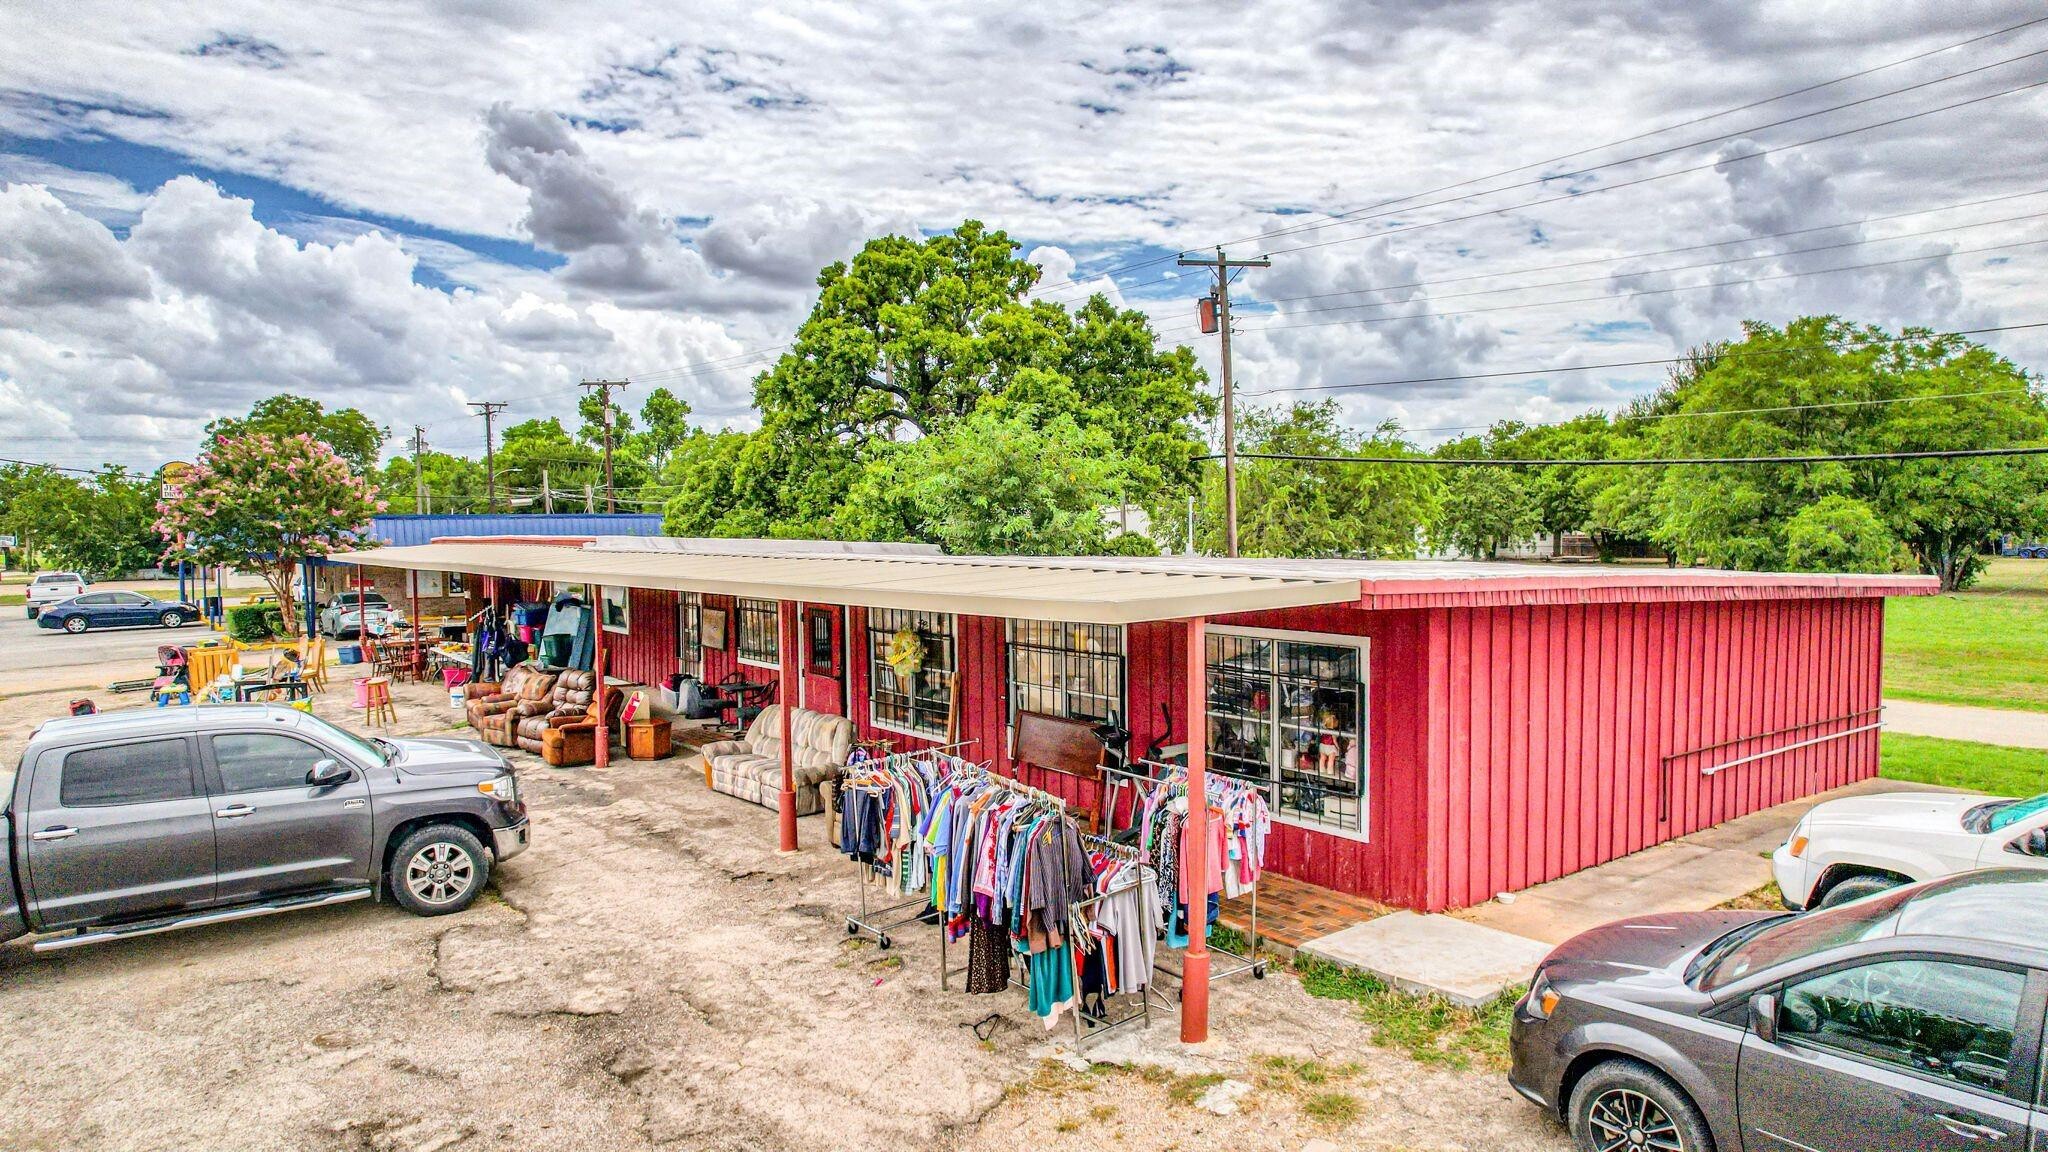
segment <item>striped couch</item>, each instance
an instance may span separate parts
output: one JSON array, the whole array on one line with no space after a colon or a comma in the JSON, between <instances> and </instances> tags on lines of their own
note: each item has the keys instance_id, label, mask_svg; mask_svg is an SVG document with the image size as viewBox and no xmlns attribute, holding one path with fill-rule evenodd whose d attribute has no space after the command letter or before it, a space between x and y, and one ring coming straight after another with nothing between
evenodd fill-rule
<instances>
[{"instance_id":1,"label":"striped couch","mask_svg":"<svg viewBox=\"0 0 2048 1152\"><path fill-rule=\"evenodd\" d=\"M765 707L741 738L710 743L701 749L707 761L709 783L714 790L769 807L775 807L781 786L780 734L780 704ZM843 771L855 736L851 720L797 708L791 715L796 811L801 816L824 810L823 785Z\"/></svg>"}]
</instances>

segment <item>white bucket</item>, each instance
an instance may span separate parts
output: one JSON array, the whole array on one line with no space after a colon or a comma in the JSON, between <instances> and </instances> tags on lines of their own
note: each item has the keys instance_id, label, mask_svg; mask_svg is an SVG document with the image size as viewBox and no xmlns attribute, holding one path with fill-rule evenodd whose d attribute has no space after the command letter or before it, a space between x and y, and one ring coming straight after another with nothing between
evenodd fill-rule
<instances>
[{"instance_id":1,"label":"white bucket","mask_svg":"<svg viewBox=\"0 0 2048 1152\"><path fill-rule=\"evenodd\" d=\"M464 688L458 687L449 690L449 702L452 709L460 711L465 707Z\"/></svg>"}]
</instances>

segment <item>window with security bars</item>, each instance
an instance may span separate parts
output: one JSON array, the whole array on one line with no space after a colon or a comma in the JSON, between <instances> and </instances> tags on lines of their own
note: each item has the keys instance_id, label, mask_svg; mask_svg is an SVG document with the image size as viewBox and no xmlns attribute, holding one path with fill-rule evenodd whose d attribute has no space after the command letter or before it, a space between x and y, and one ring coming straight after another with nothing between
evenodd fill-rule
<instances>
[{"instance_id":1,"label":"window with security bars","mask_svg":"<svg viewBox=\"0 0 2048 1152\"><path fill-rule=\"evenodd\" d=\"M1345 637L1301 638L1212 630L1207 638L1208 749L1212 768L1262 785L1275 814L1296 823L1353 833L1364 833L1369 763L1366 752L1367 641Z\"/></svg>"},{"instance_id":2,"label":"window with security bars","mask_svg":"<svg viewBox=\"0 0 2048 1152\"><path fill-rule=\"evenodd\" d=\"M946 731L955 658L953 617L946 613L871 608L867 616L871 722L878 727L914 735L943 738ZM901 672L888 660L893 646L906 634L915 638L920 654L913 667Z\"/></svg>"},{"instance_id":3,"label":"window with security bars","mask_svg":"<svg viewBox=\"0 0 2048 1152\"><path fill-rule=\"evenodd\" d=\"M677 658L678 670L681 674L701 679L703 675L703 654L701 640L701 594L686 592L678 594L677 615Z\"/></svg>"},{"instance_id":4,"label":"window with security bars","mask_svg":"<svg viewBox=\"0 0 2048 1152\"><path fill-rule=\"evenodd\" d=\"M1123 632L1119 626L1032 620L1009 621L1008 662L1012 726L1018 713L1027 711L1098 723L1121 718L1125 713Z\"/></svg>"},{"instance_id":5,"label":"window with security bars","mask_svg":"<svg viewBox=\"0 0 2048 1152\"><path fill-rule=\"evenodd\" d=\"M779 668L778 603L771 600L740 599L737 606L738 620L737 643L738 658L740 662Z\"/></svg>"}]
</instances>

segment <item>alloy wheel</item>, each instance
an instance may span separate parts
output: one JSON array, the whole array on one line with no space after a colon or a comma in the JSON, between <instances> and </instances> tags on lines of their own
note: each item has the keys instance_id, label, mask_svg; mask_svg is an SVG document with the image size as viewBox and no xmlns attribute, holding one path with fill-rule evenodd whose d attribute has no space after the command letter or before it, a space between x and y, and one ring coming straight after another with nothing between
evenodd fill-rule
<instances>
[{"instance_id":1,"label":"alloy wheel","mask_svg":"<svg viewBox=\"0 0 2048 1152\"><path fill-rule=\"evenodd\" d=\"M1659 1103L1641 1092L1624 1088L1615 1088L1602 1093L1594 1102L1587 1116L1597 1152L1688 1152L1678 1127Z\"/></svg>"},{"instance_id":2,"label":"alloy wheel","mask_svg":"<svg viewBox=\"0 0 2048 1152\"><path fill-rule=\"evenodd\" d=\"M474 866L468 854L456 844L442 842L427 845L414 854L406 867L405 882L412 895L423 903L434 905L451 903L461 898L475 880Z\"/></svg>"}]
</instances>

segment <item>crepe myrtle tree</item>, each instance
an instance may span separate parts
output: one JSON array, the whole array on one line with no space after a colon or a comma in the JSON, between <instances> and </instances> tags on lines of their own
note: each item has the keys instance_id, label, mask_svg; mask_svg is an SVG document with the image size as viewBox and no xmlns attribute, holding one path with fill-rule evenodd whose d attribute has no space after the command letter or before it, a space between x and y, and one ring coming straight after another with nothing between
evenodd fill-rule
<instances>
[{"instance_id":1,"label":"crepe myrtle tree","mask_svg":"<svg viewBox=\"0 0 2048 1152\"><path fill-rule=\"evenodd\" d=\"M166 555L208 564L225 564L260 573L276 596L287 626L296 630L298 617L294 602L293 572L300 560L360 545L371 515L383 509L374 487L331 447L308 434L282 435L253 432L214 439L175 494L158 502L156 530L169 544Z\"/></svg>"}]
</instances>

